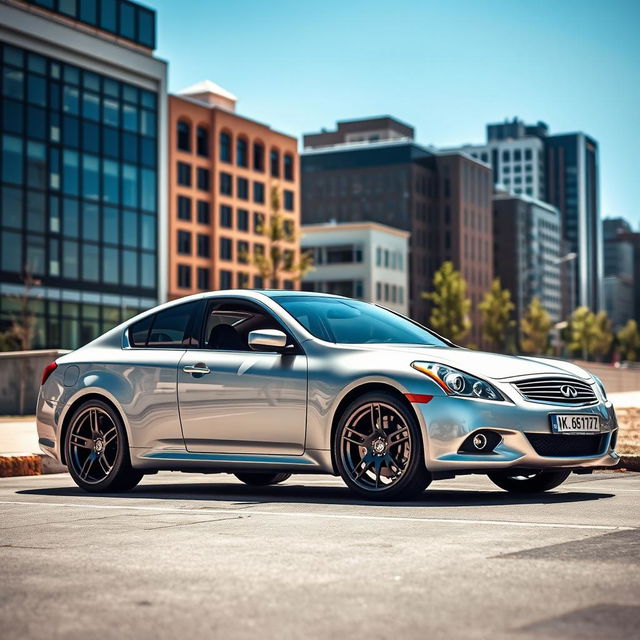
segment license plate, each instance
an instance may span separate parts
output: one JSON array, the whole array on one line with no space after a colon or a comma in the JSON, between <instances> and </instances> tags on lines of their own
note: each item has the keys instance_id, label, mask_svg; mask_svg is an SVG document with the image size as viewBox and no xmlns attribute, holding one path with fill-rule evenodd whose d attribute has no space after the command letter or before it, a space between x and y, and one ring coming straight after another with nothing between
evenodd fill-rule
<instances>
[{"instance_id":1,"label":"license plate","mask_svg":"<svg viewBox=\"0 0 640 640\"><path fill-rule=\"evenodd\" d=\"M551 428L553 433L600 433L600 418L595 415L584 415L568 414L566 415L550 415L551 423Z\"/></svg>"}]
</instances>

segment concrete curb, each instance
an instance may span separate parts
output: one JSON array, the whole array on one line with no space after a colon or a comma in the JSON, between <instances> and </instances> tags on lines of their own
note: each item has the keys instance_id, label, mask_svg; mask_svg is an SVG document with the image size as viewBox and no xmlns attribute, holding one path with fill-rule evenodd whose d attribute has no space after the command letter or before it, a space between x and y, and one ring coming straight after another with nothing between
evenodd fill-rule
<instances>
[{"instance_id":1,"label":"concrete curb","mask_svg":"<svg viewBox=\"0 0 640 640\"><path fill-rule=\"evenodd\" d=\"M14 477L39 475L57 473L62 473L67 471L66 466L62 465L49 456L42 454L18 454L14 455L0 455L0 477Z\"/></svg>"}]
</instances>

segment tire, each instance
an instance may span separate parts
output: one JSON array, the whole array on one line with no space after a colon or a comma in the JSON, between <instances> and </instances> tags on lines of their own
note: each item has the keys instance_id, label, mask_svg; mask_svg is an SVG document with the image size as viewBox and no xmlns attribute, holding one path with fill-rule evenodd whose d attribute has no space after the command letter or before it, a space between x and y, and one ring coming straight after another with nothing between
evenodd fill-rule
<instances>
[{"instance_id":1,"label":"tire","mask_svg":"<svg viewBox=\"0 0 640 640\"><path fill-rule=\"evenodd\" d=\"M97 399L92 399L79 406L71 417L65 437L65 456L69 472L76 484L85 491L98 493L127 491L136 486L145 474L131 467L126 431L119 415L109 404Z\"/></svg>"},{"instance_id":2,"label":"tire","mask_svg":"<svg viewBox=\"0 0 640 640\"><path fill-rule=\"evenodd\" d=\"M539 493L547 491L557 487L567 479L571 472L567 471L533 471L528 475L514 473L507 470L502 470L489 473L487 477L499 487L509 492L522 494L533 493Z\"/></svg>"},{"instance_id":3,"label":"tire","mask_svg":"<svg viewBox=\"0 0 640 640\"><path fill-rule=\"evenodd\" d=\"M284 482L293 475L290 473L248 472L242 472L233 474L244 483L251 486L265 486L278 484Z\"/></svg>"},{"instance_id":4,"label":"tire","mask_svg":"<svg viewBox=\"0 0 640 640\"><path fill-rule=\"evenodd\" d=\"M431 475L425 465L422 435L415 415L402 401L392 394L383 392L371 392L362 395L349 404L340 417L333 438L333 455L338 472L347 486L362 498L383 501L415 498L421 494L431 482Z\"/></svg>"}]
</instances>

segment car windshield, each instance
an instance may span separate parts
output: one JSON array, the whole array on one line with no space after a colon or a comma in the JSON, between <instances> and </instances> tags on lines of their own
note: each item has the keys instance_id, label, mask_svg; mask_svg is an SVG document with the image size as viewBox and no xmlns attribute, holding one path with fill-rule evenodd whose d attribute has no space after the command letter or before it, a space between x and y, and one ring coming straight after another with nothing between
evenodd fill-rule
<instances>
[{"instance_id":1,"label":"car windshield","mask_svg":"<svg viewBox=\"0 0 640 640\"><path fill-rule=\"evenodd\" d=\"M401 344L416 344L434 346L449 346L447 343L420 326L403 317L371 304L349 299L314 296L274 296L276 301L314 336L329 342L349 344L382 343Z\"/></svg>"}]
</instances>

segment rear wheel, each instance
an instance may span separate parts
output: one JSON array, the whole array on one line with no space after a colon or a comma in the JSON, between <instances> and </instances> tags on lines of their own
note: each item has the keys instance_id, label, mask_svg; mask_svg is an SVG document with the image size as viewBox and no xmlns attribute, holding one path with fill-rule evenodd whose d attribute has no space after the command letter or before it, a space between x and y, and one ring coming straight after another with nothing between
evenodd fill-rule
<instances>
[{"instance_id":1,"label":"rear wheel","mask_svg":"<svg viewBox=\"0 0 640 640\"><path fill-rule=\"evenodd\" d=\"M248 472L236 473L234 475L245 484L253 486L267 486L282 483L292 476L288 473Z\"/></svg>"},{"instance_id":2,"label":"rear wheel","mask_svg":"<svg viewBox=\"0 0 640 640\"><path fill-rule=\"evenodd\" d=\"M425 465L421 433L416 418L404 404L393 395L381 392L371 392L359 397L347 407L340 419L334 435L333 443L336 465L341 476L349 488L364 498L379 500L409 499L421 494L431 481L431 477Z\"/></svg>"},{"instance_id":3,"label":"rear wheel","mask_svg":"<svg viewBox=\"0 0 640 640\"><path fill-rule=\"evenodd\" d=\"M132 468L130 460L126 433L120 417L111 406L100 400L92 399L77 408L71 418L65 439L65 455L69 473L78 486L87 491L94 492L107 492L126 491L136 486L143 477L143 473Z\"/></svg>"},{"instance_id":4,"label":"rear wheel","mask_svg":"<svg viewBox=\"0 0 640 640\"><path fill-rule=\"evenodd\" d=\"M557 487L565 481L570 474L570 471L553 471L533 470L530 472L511 472L508 470L502 470L489 473L488 476L497 486L507 491L515 493L537 493L547 491Z\"/></svg>"}]
</instances>

